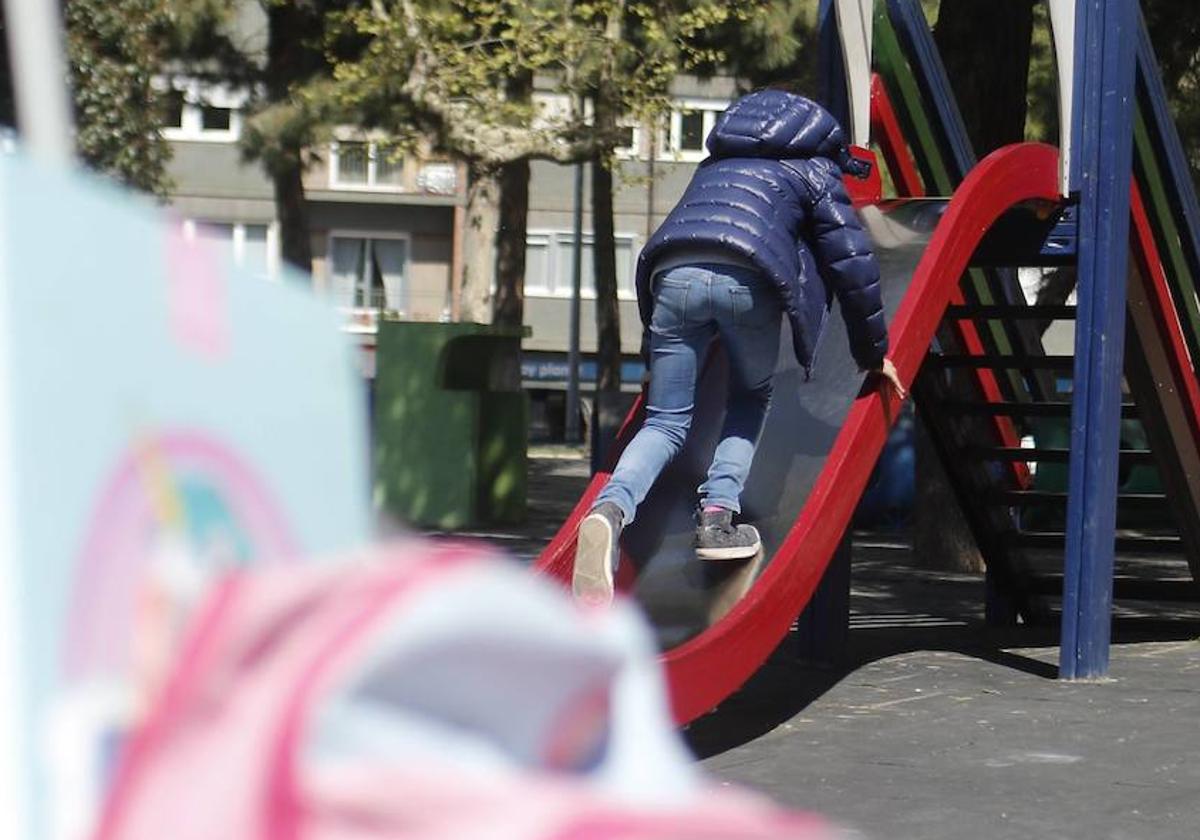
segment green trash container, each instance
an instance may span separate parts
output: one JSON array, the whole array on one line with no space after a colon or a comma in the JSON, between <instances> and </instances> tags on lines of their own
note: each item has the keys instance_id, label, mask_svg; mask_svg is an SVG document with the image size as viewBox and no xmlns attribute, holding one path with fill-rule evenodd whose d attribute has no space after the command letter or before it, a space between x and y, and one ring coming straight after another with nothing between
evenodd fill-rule
<instances>
[{"instance_id":1,"label":"green trash container","mask_svg":"<svg viewBox=\"0 0 1200 840\"><path fill-rule=\"evenodd\" d=\"M521 522L526 512L528 397L520 387L520 343L527 330L472 323L418 323L381 320L377 336L374 420L375 498L381 510L412 526L446 529Z\"/></svg>"}]
</instances>

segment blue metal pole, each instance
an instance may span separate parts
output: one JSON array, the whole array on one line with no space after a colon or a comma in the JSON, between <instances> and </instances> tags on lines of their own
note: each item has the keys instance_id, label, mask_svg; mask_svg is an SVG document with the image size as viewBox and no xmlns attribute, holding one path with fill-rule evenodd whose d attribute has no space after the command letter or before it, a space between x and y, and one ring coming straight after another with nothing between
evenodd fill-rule
<instances>
[{"instance_id":1,"label":"blue metal pole","mask_svg":"<svg viewBox=\"0 0 1200 840\"><path fill-rule=\"evenodd\" d=\"M842 48L834 0L820 0L818 8L818 100L848 131L850 124L850 107Z\"/></svg>"},{"instance_id":2,"label":"blue metal pole","mask_svg":"<svg viewBox=\"0 0 1200 840\"><path fill-rule=\"evenodd\" d=\"M1094 677L1107 673L1111 623L1112 584L1128 251L1135 47L1137 43L1137 9L1134 0L1080 0L1077 6L1076 77L1079 83L1075 105L1079 117L1073 121L1078 180L1071 185L1080 201L1076 337L1060 661L1060 678L1069 679Z\"/></svg>"}]
</instances>

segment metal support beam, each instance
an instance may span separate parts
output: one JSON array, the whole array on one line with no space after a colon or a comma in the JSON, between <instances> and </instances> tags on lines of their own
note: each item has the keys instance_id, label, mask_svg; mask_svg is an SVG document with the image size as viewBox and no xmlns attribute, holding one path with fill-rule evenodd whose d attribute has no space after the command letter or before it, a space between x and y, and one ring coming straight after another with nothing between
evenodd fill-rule
<instances>
[{"instance_id":1,"label":"metal support beam","mask_svg":"<svg viewBox=\"0 0 1200 840\"><path fill-rule=\"evenodd\" d=\"M871 76L874 0L837 0L836 13L844 66L843 70L847 83L849 122L844 126L852 143L865 147L870 143Z\"/></svg>"},{"instance_id":2,"label":"metal support beam","mask_svg":"<svg viewBox=\"0 0 1200 840\"><path fill-rule=\"evenodd\" d=\"M1072 154L1073 104L1076 65L1074 53L1076 36L1076 0L1049 0L1049 13L1057 66L1060 139L1060 156L1061 188L1063 195L1069 195Z\"/></svg>"},{"instance_id":3,"label":"metal support beam","mask_svg":"<svg viewBox=\"0 0 1200 840\"><path fill-rule=\"evenodd\" d=\"M1079 255L1074 378L1060 660L1060 678L1068 679L1095 677L1107 673L1110 633L1120 414L1128 261L1135 46L1137 42L1137 8L1134 0L1079 0L1076 11L1074 165L1080 176L1071 186L1079 191Z\"/></svg>"},{"instance_id":4,"label":"metal support beam","mask_svg":"<svg viewBox=\"0 0 1200 840\"><path fill-rule=\"evenodd\" d=\"M850 127L850 106L841 39L838 23L837 5L836 0L820 0L818 8L818 100L835 118L843 126Z\"/></svg>"}]
</instances>

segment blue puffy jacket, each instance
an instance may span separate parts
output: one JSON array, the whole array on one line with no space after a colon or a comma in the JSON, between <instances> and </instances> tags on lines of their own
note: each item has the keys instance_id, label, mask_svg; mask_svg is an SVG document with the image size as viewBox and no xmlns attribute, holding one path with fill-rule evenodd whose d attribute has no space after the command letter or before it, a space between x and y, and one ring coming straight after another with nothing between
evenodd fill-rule
<instances>
[{"instance_id":1,"label":"blue puffy jacket","mask_svg":"<svg viewBox=\"0 0 1200 840\"><path fill-rule=\"evenodd\" d=\"M752 261L777 286L791 323L797 360L809 370L834 294L838 297L855 361L864 369L878 368L889 346L879 287L879 269L868 237L853 208L841 179L842 171L863 176L862 164L850 157L841 127L826 110L802 96L770 90L750 94L734 102L718 119L706 143L710 155L698 168L680 201L645 246L639 258L636 279L640 313L644 325L650 325L653 303L651 284L655 263L662 257L686 257L688 250L726 248Z\"/></svg>"}]
</instances>

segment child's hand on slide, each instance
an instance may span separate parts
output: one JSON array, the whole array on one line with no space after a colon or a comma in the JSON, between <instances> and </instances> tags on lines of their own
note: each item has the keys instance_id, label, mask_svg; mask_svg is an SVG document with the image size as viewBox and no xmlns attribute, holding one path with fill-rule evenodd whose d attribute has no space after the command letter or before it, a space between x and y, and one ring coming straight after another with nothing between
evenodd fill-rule
<instances>
[{"instance_id":1,"label":"child's hand on slide","mask_svg":"<svg viewBox=\"0 0 1200 840\"><path fill-rule=\"evenodd\" d=\"M882 379L881 386L884 388L890 388L901 401L907 397L907 392L900 379L897 371L891 359L885 358L880 367L874 371Z\"/></svg>"}]
</instances>

